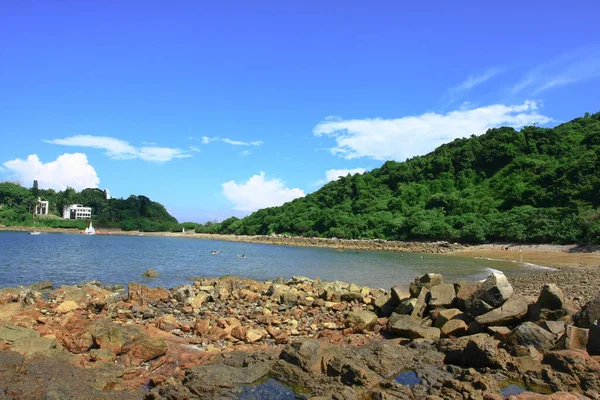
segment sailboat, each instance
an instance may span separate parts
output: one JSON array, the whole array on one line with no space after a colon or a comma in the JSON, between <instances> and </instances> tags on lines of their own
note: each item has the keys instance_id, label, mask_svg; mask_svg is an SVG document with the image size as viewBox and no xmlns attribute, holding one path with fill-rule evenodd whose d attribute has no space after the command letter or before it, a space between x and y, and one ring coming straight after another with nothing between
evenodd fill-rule
<instances>
[{"instance_id":1,"label":"sailboat","mask_svg":"<svg viewBox=\"0 0 600 400\"><path fill-rule=\"evenodd\" d=\"M85 234L88 235L95 235L96 233L96 232L92 224L92 221L90 221L90 225L85 230Z\"/></svg>"}]
</instances>

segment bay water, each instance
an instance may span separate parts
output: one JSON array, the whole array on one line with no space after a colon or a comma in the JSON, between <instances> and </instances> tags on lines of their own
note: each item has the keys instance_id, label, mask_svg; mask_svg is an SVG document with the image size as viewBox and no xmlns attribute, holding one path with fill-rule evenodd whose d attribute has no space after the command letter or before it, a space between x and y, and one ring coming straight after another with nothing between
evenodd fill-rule
<instances>
[{"instance_id":1,"label":"bay water","mask_svg":"<svg viewBox=\"0 0 600 400\"><path fill-rule=\"evenodd\" d=\"M27 285L47 279L52 281L56 287L65 284L71 285L94 279L108 285L136 282L151 286L173 287L188 283L195 277L218 277L224 275L233 275L260 280L274 279L280 276L288 279L298 275L330 281L337 280L371 287L388 289L395 284L407 283L427 272L442 273L446 282L473 281L484 279L494 270L501 270L508 276L525 272L537 267L518 263L442 255L346 250L283 246L177 237L100 235L93 236L58 233L45 233L35 236L22 232L0 232L0 288ZM142 275L148 269L155 269L160 275L156 278L147 278ZM210 253L219 250L219 255Z\"/></svg>"}]
</instances>

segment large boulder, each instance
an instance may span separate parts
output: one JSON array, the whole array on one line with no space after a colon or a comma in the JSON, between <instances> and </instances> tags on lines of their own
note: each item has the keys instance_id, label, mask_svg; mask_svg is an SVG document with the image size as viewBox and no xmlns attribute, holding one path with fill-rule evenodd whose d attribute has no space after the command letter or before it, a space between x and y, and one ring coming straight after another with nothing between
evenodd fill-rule
<instances>
[{"instance_id":1,"label":"large boulder","mask_svg":"<svg viewBox=\"0 0 600 400\"><path fill-rule=\"evenodd\" d=\"M375 313L368 311L352 311L347 314L345 323L347 327L352 328L358 331L372 328L377 322L378 317Z\"/></svg>"},{"instance_id":2,"label":"large boulder","mask_svg":"<svg viewBox=\"0 0 600 400\"><path fill-rule=\"evenodd\" d=\"M510 348L515 349L519 347L523 347L532 346L541 351L545 352L553 348L556 338L553 334L549 332L532 322L527 321L514 329L507 337L507 346Z\"/></svg>"},{"instance_id":3,"label":"large boulder","mask_svg":"<svg viewBox=\"0 0 600 400\"><path fill-rule=\"evenodd\" d=\"M476 298L493 307L498 307L508 300L513 293L513 289L505 275L500 272L493 272L484 282L476 295Z\"/></svg>"},{"instance_id":4,"label":"large boulder","mask_svg":"<svg viewBox=\"0 0 600 400\"><path fill-rule=\"evenodd\" d=\"M556 310L564 308L564 295L561 289L555 284L547 284L543 287L536 304L543 309Z\"/></svg>"},{"instance_id":5,"label":"large boulder","mask_svg":"<svg viewBox=\"0 0 600 400\"><path fill-rule=\"evenodd\" d=\"M319 372L321 369L321 364L323 356L323 343L317 340L306 340L299 342L295 342L286 346L280 353L280 359L297 366L308 372Z\"/></svg>"},{"instance_id":6,"label":"large boulder","mask_svg":"<svg viewBox=\"0 0 600 400\"><path fill-rule=\"evenodd\" d=\"M468 326L463 320L457 319L452 319L444 324L441 328L441 335L444 337L457 337L464 336L467 332Z\"/></svg>"},{"instance_id":7,"label":"large boulder","mask_svg":"<svg viewBox=\"0 0 600 400\"><path fill-rule=\"evenodd\" d=\"M455 284L456 288L456 300L455 298L456 307L464 311L477 292L481 289L481 283L473 283L467 282L465 283L461 283Z\"/></svg>"},{"instance_id":8,"label":"large boulder","mask_svg":"<svg viewBox=\"0 0 600 400\"><path fill-rule=\"evenodd\" d=\"M600 295L598 295L584 306L581 311L574 316L575 325L582 328L589 328L594 325L596 321L600 320Z\"/></svg>"},{"instance_id":9,"label":"large boulder","mask_svg":"<svg viewBox=\"0 0 600 400\"><path fill-rule=\"evenodd\" d=\"M586 351L587 349L589 334L589 329L583 328L579 328L572 325L568 325L565 330L564 334L561 338L561 344L564 349L569 350L573 350Z\"/></svg>"},{"instance_id":10,"label":"large boulder","mask_svg":"<svg viewBox=\"0 0 600 400\"><path fill-rule=\"evenodd\" d=\"M396 285L391 288L390 292L392 297L396 303L400 303L401 301L402 300L411 297L411 294L408 285Z\"/></svg>"},{"instance_id":11,"label":"large boulder","mask_svg":"<svg viewBox=\"0 0 600 400\"><path fill-rule=\"evenodd\" d=\"M476 335L470 339L469 339L461 355L460 360L462 365L467 367L480 368L506 369L507 365L510 361L510 357L505 350L498 348L499 341L490 338L485 335L480 337Z\"/></svg>"},{"instance_id":12,"label":"large boulder","mask_svg":"<svg viewBox=\"0 0 600 400\"><path fill-rule=\"evenodd\" d=\"M427 309L427 304L430 297L430 293L428 289L423 287L421 289L413 308L411 315L415 318L422 317L425 313Z\"/></svg>"},{"instance_id":13,"label":"large boulder","mask_svg":"<svg viewBox=\"0 0 600 400\"><path fill-rule=\"evenodd\" d=\"M479 324L487 326L503 326L510 325L520 320L527 315L528 309L528 303L524 299L516 298L512 298L507 301L499 308L494 309L486 313L476 317L475 319Z\"/></svg>"},{"instance_id":14,"label":"large boulder","mask_svg":"<svg viewBox=\"0 0 600 400\"><path fill-rule=\"evenodd\" d=\"M422 338L427 339L436 340L440 338L441 332L439 328L423 326L420 321L417 321L405 315L400 315L393 323L389 325L389 331L392 333L402 337L414 339Z\"/></svg>"},{"instance_id":15,"label":"large boulder","mask_svg":"<svg viewBox=\"0 0 600 400\"><path fill-rule=\"evenodd\" d=\"M411 297L417 297L420 293L422 288L430 289L437 285L443 284L443 278L441 274L432 273L428 273L424 275L415 279L409 286L409 290Z\"/></svg>"},{"instance_id":16,"label":"large boulder","mask_svg":"<svg viewBox=\"0 0 600 400\"><path fill-rule=\"evenodd\" d=\"M442 284L431 287L430 291L430 295L429 304L431 308L444 307L448 307L452 305L456 295L454 285L450 284Z\"/></svg>"},{"instance_id":17,"label":"large boulder","mask_svg":"<svg viewBox=\"0 0 600 400\"><path fill-rule=\"evenodd\" d=\"M408 298L402 300L399 305L396 309L395 312L399 314L411 314L413 311L417 302L417 298Z\"/></svg>"},{"instance_id":18,"label":"large boulder","mask_svg":"<svg viewBox=\"0 0 600 400\"><path fill-rule=\"evenodd\" d=\"M434 322L434 326L440 328L448 321L453 319L458 316L462 316L462 312L458 309L453 308L449 309L445 309L434 312L432 316L435 320Z\"/></svg>"}]
</instances>

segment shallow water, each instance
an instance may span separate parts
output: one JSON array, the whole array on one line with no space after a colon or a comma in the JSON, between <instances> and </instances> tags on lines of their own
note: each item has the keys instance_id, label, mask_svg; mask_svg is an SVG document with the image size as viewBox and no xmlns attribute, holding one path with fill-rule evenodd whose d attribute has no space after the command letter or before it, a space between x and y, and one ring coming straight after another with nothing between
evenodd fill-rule
<instances>
[{"instance_id":1,"label":"shallow water","mask_svg":"<svg viewBox=\"0 0 600 400\"><path fill-rule=\"evenodd\" d=\"M126 284L130 282L137 282L152 286L172 287L187 283L191 277L215 277L228 274L260 280L273 279L279 276L286 278L299 275L331 281L336 280L389 289L394 284L408 283L416 277L427 272L442 273L447 282L483 280L492 270L501 270L508 276L531 270L535 266L526 266L518 263L440 255L345 250L341 252L331 249L282 246L186 238L142 236L95 236L55 233L43 233L37 236L31 236L24 232L0 232L0 287L26 285L46 279L51 280L55 285L74 284L90 280L98 280L105 284ZM149 268L159 271L159 278L143 278L142 273ZM221 254L211 255L212 250L221 250Z\"/></svg>"}]
</instances>

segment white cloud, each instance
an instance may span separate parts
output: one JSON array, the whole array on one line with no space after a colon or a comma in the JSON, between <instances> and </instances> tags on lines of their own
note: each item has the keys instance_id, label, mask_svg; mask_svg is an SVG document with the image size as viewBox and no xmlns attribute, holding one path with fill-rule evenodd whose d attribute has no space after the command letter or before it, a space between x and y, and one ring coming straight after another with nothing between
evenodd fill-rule
<instances>
[{"instance_id":1,"label":"white cloud","mask_svg":"<svg viewBox=\"0 0 600 400\"><path fill-rule=\"evenodd\" d=\"M526 73L524 77L512 87L510 91L513 95L527 89L531 93L536 94L556 87L563 86L594 78L600 78L600 55L597 48L583 48L572 52L564 54L544 64L540 65Z\"/></svg>"},{"instance_id":2,"label":"white cloud","mask_svg":"<svg viewBox=\"0 0 600 400\"><path fill-rule=\"evenodd\" d=\"M195 146L189 146L189 148L190 150L195 152L199 152L201 151L199 147Z\"/></svg>"},{"instance_id":3,"label":"white cloud","mask_svg":"<svg viewBox=\"0 0 600 400\"><path fill-rule=\"evenodd\" d=\"M239 184L232 180L222 184L222 193L234 206L234 210L249 212L255 211L262 208L282 205L284 203L300 197L304 197L305 193L300 188L289 188L285 186L284 182L276 178L270 179L265 179L265 173L261 171L259 175L253 175L247 182Z\"/></svg>"},{"instance_id":4,"label":"white cloud","mask_svg":"<svg viewBox=\"0 0 600 400\"><path fill-rule=\"evenodd\" d=\"M252 141L248 142L236 140L233 140L229 138L213 137L209 137L206 136L202 137L202 143L205 144L209 144L213 142L219 141L228 144L236 146L259 146L263 144L263 142L261 141Z\"/></svg>"},{"instance_id":5,"label":"white cloud","mask_svg":"<svg viewBox=\"0 0 600 400\"><path fill-rule=\"evenodd\" d=\"M442 144L458 138L482 134L488 129L501 126L509 126L517 128L533 124L544 124L550 122L551 118L537 113L538 107L535 101L525 101L522 105L509 105L498 104L472 109L462 109L442 114L430 112L416 116L408 116L396 119L382 119L326 120L315 126L312 133L317 136L329 136L335 138L336 146L329 150L333 153L347 159L367 157L379 160L397 160L402 161L410 157L426 154Z\"/></svg>"},{"instance_id":6,"label":"white cloud","mask_svg":"<svg viewBox=\"0 0 600 400\"><path fill-rule=\"evenodd\" d=\"M204 144L208 144L215 141L219 140L219 138L217 137L211 137L203 136L202 139L202 143Z\"/></svg>"},{"instance_id":7,"label":"white cloud","mask_svg":"<svg viewBox=\"0 0 600 400\"><path fill-rule=\"evenodd\" d=\"M364 168L355 168L353 169L330 169L325 172L325 179L322 179L316 182L316 185L322 185L329 182L337 180L342 177L344 177L348 175L360 174L364 173L367 170Z\"/></svg>"},{"instance_id":8,"label":"white cloud","mask_svg":"<svg viewBox=\"0 0 600 400\"><path fill-rule=\"evenodd\" d=\"M69 186L79 191L88 188L97 188L100 181L95 170L88 162L87 156L82 153L77 153L71 154L67 153L59 156L54 162L42 163L36 154L28 156L26 160L17 159L9 161L3 163L3 166L17 179L27 187L32 184L34 180L38 180L39 187L43 189L65 190Z\"/></svg>"},{"instance_id":9,"label":"white cloud","mask_svg":"<svg viewBox=\"0 0 600 400\"><path fill-rule=\"evenodd\" d=\"M479 75L470 75L466 80L459 84L449 89L450 93L455 95L461 92L464 92L469 90L476 86L481 84L496 76L504 71L502 68L496 68L491 68L485 71Z\"/></svg>"},{"instance_id":10,"label":"white cloud","mask_svg":"<svg viewBox=\"0 0 600 400\"><path fill-rule=\"evenodd\" d=\"M85 147L103 149L107 151L106 155L114 159L131 159L138 158L146 161L159 162L171 161L174 158L185 158L191 156L180 149L163 147L151 146L135 147L131 145L126 141L110 137L86 135L77 135L62 139L44 140L45 142L59 145Z\"/></svg>"},{"instance_id":11,"label":"white cloud","mask_svg":"<svg viewBox=\"0 0 600 400\"><path fill-rule=\"evenodd\" d=\"M337 180L341 177L345 177L349 174L351 175L364 173L367 170L364 168L356 168L352 169L335 169L327 170L326 173L326 178L327 182Z\"/></svg>"}]
</instances>

